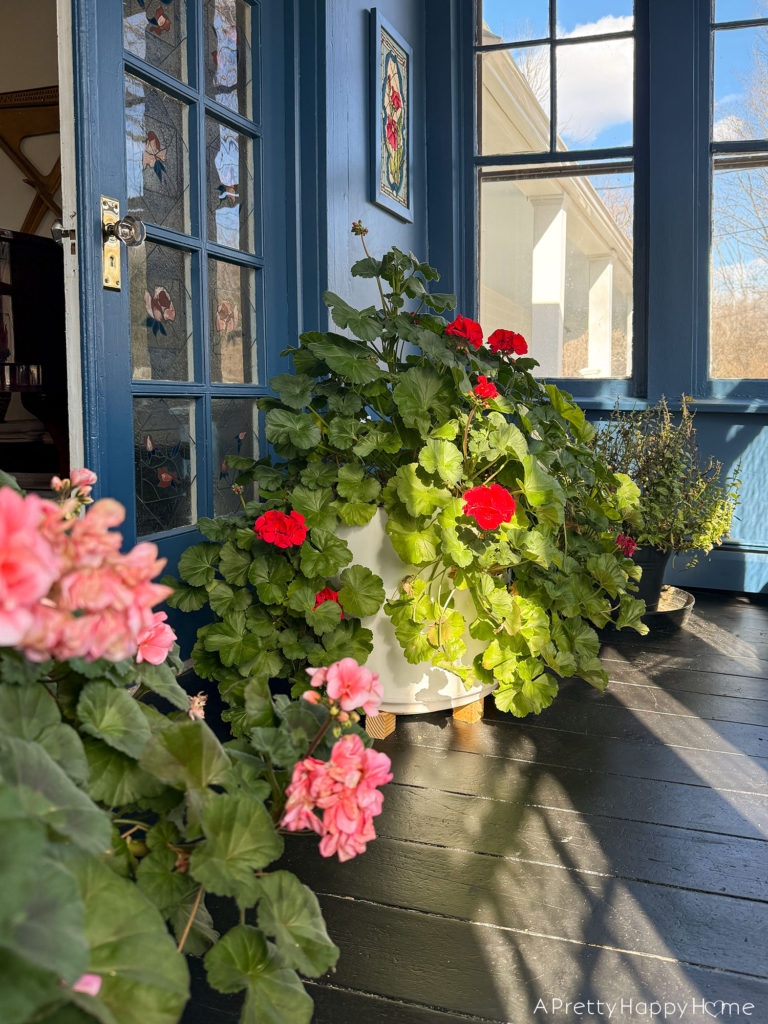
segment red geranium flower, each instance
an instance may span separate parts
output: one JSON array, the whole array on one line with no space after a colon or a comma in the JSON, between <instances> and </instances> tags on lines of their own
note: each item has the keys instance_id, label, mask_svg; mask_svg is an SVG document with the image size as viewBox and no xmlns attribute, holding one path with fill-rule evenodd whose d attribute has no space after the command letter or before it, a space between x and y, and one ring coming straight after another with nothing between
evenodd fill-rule
<instances>
[{"instance_id":1,"label":"red geranium flower","mask_svg":"<svg viewBox=\"0 0 768 1024\"><path fill-rule=\"evenodd\" d=\"M477 397L484 398L497 398L499 393L494 383L488 380L486 376L478 374L477 383L474 389L474 393Z\"/></svg>"},{"instance_id":2,"label":"red geranium flower","mask_svg":"<svg viewBox=\"0 0 768 1024\"><path fill-rule=\"evenodd\" d=\"M288 515L276 510L272 510L265 513L256 520L254 526L254 531L259 539L283 549L301 545L306 537L307 533L304 515L293 510Z\"/></svg>"},{"instance_id":3,"label":"red geranium flower","mask_svg":"<svg viewBox=\"0 0 768 1024\"><path fill-rule=\"evenodd\" d=\"M332 601L340 605L339 596L338 592L329 587L326 587L318 593L317 593L314 607L316 608L326 601ZM342 609L341 614L341 619L345 618Z\"/></svg>"},{"instance_id":4,"label":"red geranium flower","mask_svg":"<svg viewBox=\"0 0 768 1024\"><path fill-rule=\"evenodd\" d=\"M452 335L466 339L472 345L477 349L481 347L483 339L483 332L481 327L478 323L459 315L453 322L446 327L444 333L447 335Z\"/></svg>"},{"instance_id":5,"label":"red geranium flower","mask_svg":"<svg viewBox=\"0 0 768 1024\"><path fill-rule=\"evenodd\" d=\"M494 353L504 353L513 352L517 355L525 355L528 351L528 346L523 336L515 332L501 329L496 329L489 338L489 346Z\"/></svg>"},{"instance_id":6,"label":"red geranium flower","mask_svg":"<svg viewBox=\"0 0 768 1024\"><path fill-rule=\"evenodd\" d=\"M487 530L497 529L503 522L510 522L514 515L516 507L515 500L509 492L497 483L474 487L465 492L464 497L463 510L465 515L474 517L481 528Z\"/></svg>"},{"instance_id":7,"label":"red geranium flower","mask_svg":"<svg viewBox=\"0 0 768 1024\"><path fill-rule=\"evenodd\" d=\"M622 550L626 557L632 557L637 547L635 540L629 536L621 534L617 536L616 541L617 547Z\"/></svg>"}]
</instances>

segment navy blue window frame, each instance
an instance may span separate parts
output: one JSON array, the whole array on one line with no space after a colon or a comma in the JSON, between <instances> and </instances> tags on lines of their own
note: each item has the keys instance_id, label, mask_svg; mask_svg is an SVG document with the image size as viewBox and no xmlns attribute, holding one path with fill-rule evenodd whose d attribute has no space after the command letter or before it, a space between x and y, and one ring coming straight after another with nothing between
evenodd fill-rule
<instances>
[{"instance_id":1,"label":"navy blue window frame","mask_svg":"<svg viewBox=\"0 0 768 1024\"><path fill-rule=\"evenodd\" d=\"M693 396L702 410L710 406L724 412L766 412L768 408L768 381L709 379L709 272L711 245L711 178L713 157L748 152L768 154L768 140L719 143L711 142L713 45L714 0L677 0L673 3L635 0L635 226L633 374L629 380L558 379L586 409L606 410L618 399L623 407L655 402L664 394L674 407L682 394ZM463 111L463 146L471 156L465 163L463 200L465 216L474 224L478 207L478 168L495 164L540 166L564 161L560 154L524 154L507 157L479 157L475 149L477 111L474 82L475 14L463 20L460 29L464 42L461 75L465 95ZM461 282L465 308L478 310L478 240L468 236ZM585 161L617 156L616 151L568 151L568 161ZM747 27L752 21L739 21L732 27Z\"/></svg>"},{"instance_id":2,"label":"navy blue window frame","mask_svg":"<svg viewBox=\"0 0 768 1024\"><path fill-rule=\"evenodd\" d=\"M551 168L552 175L566 173L573 177L598 173L633 173L635 193L633 287L634 296L632 374L627 378L586 379L557 377L558 386L572 393L578 401L588 407L603 408L612 406L618 396L632 402L646 395L648 387L647 366L646 327L647 261L644 257L646 251L648 176L648 108L645 70L648 60L648 28L646 0L634 0L635 30L595 36L579 36L572 41L578 44L625 38L635 38L634 108L633 113L634 138L632 147L559 151L556 147L556 63L550 60L550 136L548 152L482 155L477 146L479 79L474 65L481 60L480 54L491 51L544 45L558 47L570 45L570 40L555 36L555 0L549 0L550 32L547 36L522 42L481 45L481 0L475 0L472 26L464 25L472 34L472 69L465 68L466 81L474 82L473 95L471 151L473 155L472 214L478 230L473 241L473 262L476 269L479 264L479 217L480 177L502 169L522 178L528 173L544 174ZM479 279L475 268L471 290L472 302L476 316L479 302Z\"/></svg>"}]
</instances>

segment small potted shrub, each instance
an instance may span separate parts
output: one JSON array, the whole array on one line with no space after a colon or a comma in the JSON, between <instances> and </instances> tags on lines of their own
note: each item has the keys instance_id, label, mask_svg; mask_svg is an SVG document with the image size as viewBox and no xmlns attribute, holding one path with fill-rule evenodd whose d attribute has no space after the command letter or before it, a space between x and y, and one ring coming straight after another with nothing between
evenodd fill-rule
<instances>
[{"instance_id":1,"label":"small potted shrub","mask_svg":"<svg viewBox=\"0 0 768 1024\"><path fill-rule=\"evenodd\" d=\"M638 487L640 494L638 507L627 517L621 543L643 570L638 596L643 598L649 612L657 609L666 568L672 553L688 555L687 567L694 566L700 552L707 553L728 536L738 499L739 483L738 470L721 481L722 464L711 458L704 463L699 453L690 398L683 396L679 417L672 416L663 397L656 405L640 410L622 411L616 406L609 420L595 433L590 446L614 471L628 475Z\"/></svg>"},{"instance_id":2,"label":"small potted shrub","mask_svg":"<svg viewBox=\"0 0 768 1024\"><path fill-rule=\"evenodd\" d=\"M240 487L256 483L259 495L234 519L205 521L201 528L210 540L185 553L172 602L191 608L209 603L216 621L202 630L193 656L197 673L218 680L234 721L242 712L243 678L291 677L297 692L306 688L305 659L322 666L339 656L338 643L361 657L374 645L367 663L385 680L382 709L393 712L434 710L468 702L493 688L497 706L520 716L546 708L557 692L557 678L578 675L601 689L608 680L599 662L597 629L611 620L642 632L643 604L633 594L640 569L616 544L617 532L637 503L637 489L627 477L614 473L589 445L594 430L567 394L534 378L525 340L510 330L495 330L485 343L480 325L460 315L449 322L439 314L455 306L455 297L429 290L440 275L432 267L395 248L375 259L365 246L366 229L358 222L352 226L366 251L351 273L371 281L380 303L358 310L330 291L324 295L335 329L304 334L288 351L296 371L271 380L275 396L260 400L272 453L256 461L230 456ZM299 527L286 549L271 525L289 533ZM233 655L236 644L248 653Z\"/></svg>"},{"instance_id":3,"label":"small potted shrub","mask_svg":"<svg viewBox=\"0 0 768 1024\"><path fill-rule=\"evenodd\" d=\"M372 750L356 723L358 705L375 713L381 693L375 676L349 658L313 673L307 700L274 700L254 681L246 682L237 739L222 745L204 720L205 696L189 697L174 678L180 666L173 632L153 606L170 593L153 579L164 564L150 542L121 553L123 508L112 499L99 500L81 516L96 476L77 469L68 481L54 480L60 503L21 493L10 476L0 475L0 858L4 883L0 914L3 951L0 991L3 1024L87 1024L177 1024L190 994L186 955L204 957L210 1004L191 1018L209 1020L220 993L241 994L243 1023L308 1024L314 1007L299 975L317 977L334 965L339 951L328 937L316 897L292 873L276 868L287 830L310 829L320 834L320 854L345 860L362 852L374 836L373 817L381 810L381 786L391 779L388 757Z\"/></svg>"}]
</instances>

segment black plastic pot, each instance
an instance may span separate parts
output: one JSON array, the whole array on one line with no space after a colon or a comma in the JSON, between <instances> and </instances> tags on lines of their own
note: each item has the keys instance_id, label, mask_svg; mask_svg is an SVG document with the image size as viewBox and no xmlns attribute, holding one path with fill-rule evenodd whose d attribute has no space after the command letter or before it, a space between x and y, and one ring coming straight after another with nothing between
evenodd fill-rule
<instances>
[{"instance_id":1,"label":"black plastic pot","mask_svg":"<svg viewBox=\"0 0 768 1024\"><path fill-rule=\"evenodd\" d=\"M636 564L640 565L643 571L636 597L645 601L647 612L653 612L657 610L666 569L672 552L670 550L662 552L655 548L637 548L632 557Z\"/></svg>"}]
</instances>

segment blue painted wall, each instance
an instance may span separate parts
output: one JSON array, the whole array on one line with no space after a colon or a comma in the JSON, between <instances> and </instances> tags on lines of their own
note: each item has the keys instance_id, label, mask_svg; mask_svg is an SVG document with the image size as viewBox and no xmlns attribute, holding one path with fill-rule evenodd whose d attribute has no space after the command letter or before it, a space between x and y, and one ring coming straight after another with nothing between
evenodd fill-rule
<instances>
[{"instance_id":1,"label":"blue painted wall","mask_svg":"<svg viewBox=\"0 0 768 1024\"><path fill-rule=\"evenodd\" d=\"M411 104L413 151L411 155L414 221L407 223L371 202L370 174L371 144L370 57L370 5L353 0L333 0L326 4L326 110L325 167L327 206L327 287L359 305L376 303L378 295L374 281L349 278L349 266L364 255L359 239L351 234L351 223L361 218L370 231L366 241L372 253L378 253L394 245L423 257L427 255L425 76L425 4L411 0L386 0L374 6L411 45L414 56L411 84Z\"/></svg>"}]
</instances>

